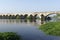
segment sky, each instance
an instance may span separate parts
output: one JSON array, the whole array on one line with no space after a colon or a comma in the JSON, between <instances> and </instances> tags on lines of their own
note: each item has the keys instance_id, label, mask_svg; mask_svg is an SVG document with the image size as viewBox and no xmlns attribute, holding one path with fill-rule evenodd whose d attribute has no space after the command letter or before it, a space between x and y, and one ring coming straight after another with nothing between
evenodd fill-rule
<instances>
[{"instance_id":1,"label":"sky","mask_svg":"<svg viewBox=\"0 0 60 40\"><path fill-rule=\"evenodd\" d=\"M0 12L6 13L5 12L9 13L14 12L39 12L52 11L60 11L60 0L0 0Z\"/></svg>"}]
</instances>

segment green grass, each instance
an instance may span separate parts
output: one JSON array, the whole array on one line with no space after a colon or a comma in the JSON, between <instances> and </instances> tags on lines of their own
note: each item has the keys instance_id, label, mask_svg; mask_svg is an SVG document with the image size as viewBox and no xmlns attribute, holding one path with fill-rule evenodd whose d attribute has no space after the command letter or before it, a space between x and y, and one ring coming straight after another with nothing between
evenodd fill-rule
<instances>
[{"instance_id":1,"label":"green grass","mask_svg":"<svg viewBox=\"0 0 60 40\"><path fill-rule=\"evenodd\" d=\"M45 24L44 24L40 26L41 31L42 30L47 34L56 36L60 36L60 22L50 22Z\"/></svg>"},{"instance_id":2,"label":"green grass","mask_svg":"<svg viewBox=\"0 0 60 40\"><path fill-rule=\"evenodd\" d=\"M57 14L57 16L60 16L60 14Z\"/></svg>"},{"instance_id":3,"label":"green grass","mask_svg":"<svg viewBox=\"0 0 60 40\"><path fill-rule=\"evenodd\" d=\"M21 40L20 35L19 37L16 33L10 32L3 32L5 33L0 33L0 40Z\"/></svg>"}]
</instances>

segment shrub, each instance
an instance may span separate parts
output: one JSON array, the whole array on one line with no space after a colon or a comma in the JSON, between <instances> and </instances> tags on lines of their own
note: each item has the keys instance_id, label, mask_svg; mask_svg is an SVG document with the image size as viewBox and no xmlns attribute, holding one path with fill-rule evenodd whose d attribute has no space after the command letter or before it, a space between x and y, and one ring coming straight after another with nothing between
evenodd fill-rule
<instances>
[{"instance_id":1,"label":"shrub","mask_svg":"<svg viewBox=\"0 0 60 40\"><path fill-rule=\"evenodd\" d=\"M16 33L10 32L3 32L5 33L0 33L0 40L20 40L21 39L20 36L19 37Z\"/></svg>"},{"instance_id":2,"label":"shrub","mask_svg":"<svg viewBox=\"0 0 60 40\"><path fill-rule=\"evenodd\" d=\"M50 35L59 36L60 36L60 22L51 22L44 24L40 26L40 29L44 31L46 33Z\"/></svg>"}]
</instances>

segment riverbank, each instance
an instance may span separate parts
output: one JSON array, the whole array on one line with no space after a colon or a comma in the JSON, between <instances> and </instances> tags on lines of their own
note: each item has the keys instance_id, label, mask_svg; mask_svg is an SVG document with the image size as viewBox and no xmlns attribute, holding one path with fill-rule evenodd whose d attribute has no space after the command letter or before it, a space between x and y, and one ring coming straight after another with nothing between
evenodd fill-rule
<instances>
[{"instance_id":1,"label":"riverbank","mask_svg":"<svg viewBox=\"0 0 60 40\"><path fill-rule=\"evenodd\" d=\"M42 30L47 34L56 36L60 36L60 22L50 22L45 24L44 24L40 26L41 31Z\"/></svg>"}]
</instances>

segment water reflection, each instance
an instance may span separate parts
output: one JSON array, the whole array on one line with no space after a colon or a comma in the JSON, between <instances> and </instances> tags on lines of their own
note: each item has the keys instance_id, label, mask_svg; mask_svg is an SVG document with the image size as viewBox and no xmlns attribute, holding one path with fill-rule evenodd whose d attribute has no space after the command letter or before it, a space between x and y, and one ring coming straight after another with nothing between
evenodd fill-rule
<instances>
[{"instance_id":1,"label":"water reflection","mask_svg":"<svg viewBox=\"0 0 60 40\"><path fill-rule=\"evenodd\" d=\"M0 24L4 24L2 23L8 24L15 23L13 24L22 23L30 23L35 25L39 25L43 24L47 22L50 22L57 21L57 19L56 21L54 17L53 19L48 21L49 20L43 21L37 19L36 21L35 19L33 20L29 19L31 20L25 19L0 19Z\"/></svg>"},{"instance_id":2,"label":"water reflection","mask_svg":"<svg viewBox=\"0 0 60 40\"><path fill-rule=\"evenodd\" d=\"M32 20L22 19L0 19L0 23L24 23L22 22L27 23L32 23L32 22L36 23L37 21L36 20Z\"/></svg>"}]
</instances>

